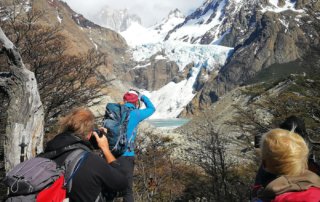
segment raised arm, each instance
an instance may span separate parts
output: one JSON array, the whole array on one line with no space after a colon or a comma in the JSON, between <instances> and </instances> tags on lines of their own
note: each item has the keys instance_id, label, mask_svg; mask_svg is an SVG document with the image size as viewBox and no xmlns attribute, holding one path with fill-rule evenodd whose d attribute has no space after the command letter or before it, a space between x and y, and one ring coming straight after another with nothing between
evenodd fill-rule
<instances>
[{"instance_id":1,"label":"raised arm","mask_svg":"<svg viewBox=\"0 0 320 202\"><path fill-rule=\"evenodd\" d=\"M139 122L147 118L152 115L155 111L155 108L153 104L147 96L143 95L141 97L141 101L145 103L146 108L138 111L138 113L139 113L137 117L139 118Z\"/></svg>"}]
</instances>

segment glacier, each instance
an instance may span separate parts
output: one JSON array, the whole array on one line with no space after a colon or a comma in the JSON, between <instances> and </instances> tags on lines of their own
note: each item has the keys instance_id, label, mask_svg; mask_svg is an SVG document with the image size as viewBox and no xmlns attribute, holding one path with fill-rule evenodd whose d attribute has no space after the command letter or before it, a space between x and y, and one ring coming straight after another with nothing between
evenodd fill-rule
<instances>
[{"instance_id":1,"label":"glacier","mask_svg":"<svg viewBox=\"0 0 320 202\"><path fill-rule=\"evenodd\" d=\"M183 21L183 17L172 17L169 19L163 20L164 24L153 26L149 28L146 28L138 24L134 24L125 31L121 33L131 48L133 59L138 62L144 62L148 63L149 58L155 54L161 52L154 59L173 61L179 66L179 71L183 72L187 64L193 64L188 77L178 83L170 82L158 90L150 92L143 89L139 89L149 97L156 107L156 112L149 119L166 119L178 117L189 102L193 99L196 94L193 88L201 71L200 70L204 68L207 72L218 71L221 66L222 67L233 50L233 48L210 44L211 45L192 44L175 40L170 40L164 41L167 32ZM133 68L146 68L146 65L138 65Z\"/></svg>"},{"instance_id":2,"label":"glacier","mask_svg":"<svg viewBox=\"0 0 320 202\"><path fill-rule=\"evenodd\" d=\"M230 32L231 21L241 9L249 4L258 4L258 0L206 0L201 7L186 17L180 15L178 11L175 11L160 23L149 28L142 27L141 25L134 25L121 34L126 40L131 48L133 59L138 62L145 64L149 62L149 58L155 54L159 54L154 59L159 59L176 62L181 72L185 69L186 65L193 64L188 77L178 83L171 82L156 91L148 92L144 91L156 105L157 111L151 118L153 119L166 118L176 118L193 98L197 94L194 90L194 86L200 73L203 68L209 73L212 71L218 72L220 67L224 65L228 57L233 51L233 47L226 47L217 45L226 34ZM277 0L271 0L264 6L260 5L260 13L269 12L282 12L287 10L291 10L295 12L302 12L304 11L295 9L295 2L289 0L285 0L285 5L279 8ZM200 40L206 34L212 35L213 39L209 44L201 45ZM147 68L147 66L138 66L134 68ZM208 75L202 75L205 80ZM230 12L227 15L226 11ZM225 25L224 21L228 22Z\"/></svg>"},{"instance_id":3,"label":"glacier","mask_svg":"<svg viewBox=\"0 0 320 202\"><path fill-rule=\"evenodd\" d=\"M137 59L141 58L141 55L145 53L150 56L160 50L164 50L169 61L175 61L179 66L180 71L183 71L186 65L190 63L194 63L194 65L191 69L191 76L177 83L171 82L159 89L160 90L150 92L144 91L142 92L150 97L156 108L156 112L149 118L154 119L161 119L174 118L178 117L188 103L193 99L196 94L193 87L202 68L209 72L214 71L218 71L221 66L223 66L230 53L232 52L233 48L216 45L208 45L192 44L174 41L150 45L137 48L134 54ZM171 51L174 49L174 53Z\"/></svg>"}]
</instances>

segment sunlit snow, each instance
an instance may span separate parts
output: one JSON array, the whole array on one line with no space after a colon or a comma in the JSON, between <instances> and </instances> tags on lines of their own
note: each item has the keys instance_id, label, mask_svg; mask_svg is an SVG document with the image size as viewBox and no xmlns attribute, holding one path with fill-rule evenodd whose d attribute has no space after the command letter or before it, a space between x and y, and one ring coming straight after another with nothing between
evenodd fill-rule
<instances>
[{"instance_id":1,"label":"sunlit snow","mask_svg":"<svg viewBox=\"0 0 320 202\"><path fill-rule=\"evenodd\" d=\"M153 55L158 52L164 51L168 60L175 61L178 65L181 72L185 66L193 62L196 66L200 66L204 64L211 70L216 66L224 64L225 61L228 56L229 52L233 48L216 45L212 45L192 44L184 42L174 41L165 41L167 42L162 42L146 44L136 46L132 48L133 53L133 57L135 61L143 61L149 58Z\"/></svg>"},{"instance_id":2,"label":"sunlit snow","mask_svg":"<svg viewBox=\"0 0 320 202\"><path fill-rule=\"evenodd\" d=\"M143 65L138 65L133 68L134 69L146 68L148 66L152 64L150 63Z\"/></svg>"},{"instance_id":3,"label":"sunlit snow","mask_svg":"<svg viewBox=\"0 0 320 202\"><path fill-rule=\"evenodd\" d=\"M193 87L201 69L204 68L208 71L211 71L220 67L224 64L228 56L233 49L232 48L216 45L209 45L193 44L177 41L162 41L163 37L154 35L155 31L148 32L146 28L142 28L139 24L139 26L131 26L124 36L131 46L134 61L142 62L148 60L153 55L159 52L162 52L154 58L157 60L164 59L176 62L182 72L187 64L193 63L190 74L191 76L177 83L171 82L159 89L159 90L150 92L144 91L144 93L150 96L150 98L155 105L157 110L154 115L151 116L151 119L159 119L174 118L178 116L189 102L194 98L195 94ZM145 65L138 65L133 69L146 68L151 64L149 63ZM138 33L139 37L135 41L133 35ZM150 43L143 43L141 39L145 39ZM133 34L129 34L129 30L134 33ZM154 38L148 36L151 35L155 36ZM134 30L136 27L137 31Z\"/></svg>"},{"instance_id":4,"label":"sunlit snow","mask_svg":"<svg viewBox=\"0 0 320 202\"><path fill-rule=\"evenodd\" d=\"M229 53L233 49L229 48L220 46L213 46L215 45L199 47L201 46L195 44L193 48L191 44L184 44L185 46L179 45L175 46L175 54L167 56L172 60L176 61L180 66L181 72L187 63L194 62L194 65L189 72L191 76L177 83L171 82L156 91L150 92L147 93L155 105L157 110L156 110L155 114L150 117L153 119L174 118L178 116L189 102L194 98L195 94L193 87L195 83L199 73L202 68L204 68L210 71L223 65Z\"/></svg>"},{"instance_id":5,"label":"sunlit snow","mask_svg":"<svg viewBox=\"0 0 320 202\"><path fill-rule=\"evenodd\" d=\"M57 19L60 24L61 24L62 20L63 19L59 16L59 12L57 12Z\"/></svg>"},{"instance_id":6,"label":"sunlit snow","mask_svg":"<svg viewBox=\"0 0 320 202\"><path fill-rule=\"evenodd\" d=\"M156 43L164 40L168 32L174 28L177 25L183 22L185 18L179 17L169 16L169 18L165 19L160 23L149 28L146 28L139 24L135 22L133 22L129 28L125 31L120 33L126 40L129 46L135 46L143 44Z\"/></svg>"},{"instance_id":7,"label":"sunlit snow","mask_svg":"<svg viewBox=\"0 0 320 202\"><path fill-rule=\"evenodd\" d=\"M160 89L156 91L150 92L144 91L146 92L142 92L148 96L149 96L156 108L156 112L149 118L154 119L160 119L173 118L177 117L188 103L192 100L195 95L193 92L193 86L196 80L196 78L199 72L200 68L194 67L192 70L192 76L188 79L186 79L178 83L171 82L164 86Z\"/></svg>"},{"instance_id":8,"label":"sunlit snow","mask_svg":"<svg viewBox=\"0 0 320 202\"><path fill-rule=\"evenodd\" d=\"M305 11L301 9L295 9L295 3L297 2L292 2L291 0L287 0L285 1L285 5L283 7L279 7L278 4L278 0L269 0L269 2L271 5L272 6L267 6L262 8L261 12L263 13L269 11L273 12L278 13L288 10L292 10L292 11L301 13Z\"/></svg>"},{"instance_id":9,"label":"sunlit snow","mask_svg":"<svg viewBox=\"0 0 320 202\"><path fill-rule=\"evenodd\" d=\"M133 46L150 43L154 43L162 40L161 35L158 34L156 30L148 29L139 24L134 22L126 31L122 32L121 33L121 34L126 40L129 46Z\"/></svg>"},{"instance_id":10,"label":"sunlit snow","mask_svg":"<svg viewBox=\"0 0 320 202\"><path fill-rule=\"evenodd\" d=\"M172 39L165 41L166 34L185 19L180 16L172 15L160 23L149 28L146 28L136 23L131 25L127 30L121 33L131 48L132 54L135 61L148 64L134 66L134 69L147 68L150 64L150 57L156 54L154 60L163 60L174 61L178 65L181 72L185 69L186 65L193 64L188 73L188 77L178 83L170 82L156 91L149 92L144 90L144 94L148 95L156 107L156 112L149 118L154 119L165 119L177 117L185 107L195 96L194 86L201 69L204 69L208 72L219 69L225 62L233 48L216 45L211 45L193 44ZM219 18L224 5L221 4L218 10L217 16L207 25L204 24L200 25L192 21L188 22L190 27L178 32L183 35L197 36L203 34L214 25L218 25L220 22ZM211 13L209 13L202 18L206 20L210 17ZM208 75L202 75L204 79L208 79Z\"/></svg>"},{"instance_id":11,"label":"sunlit snow","mask_svg":"<svg viewBox=\"0 0 320 202\"><path fill-rule=\"evenodd\" d=\"M199 18L189 20L184 26L174 32L170 34L170 39L177 40L187 39L188 42L197 43L200 39L201 35L202 36L210 30L215 27L217 31L218 30L222 20L220 15L223 15L223 10L226 4L226 0L223 1L223 2L219 4L219 7L218 7L214 18L208 23L207 22L210 17L213 13L213 10L208 10L204 15ZM215 33L215 40L216 40L220 39L219 38Z\"/></svg>"}]
</instances>

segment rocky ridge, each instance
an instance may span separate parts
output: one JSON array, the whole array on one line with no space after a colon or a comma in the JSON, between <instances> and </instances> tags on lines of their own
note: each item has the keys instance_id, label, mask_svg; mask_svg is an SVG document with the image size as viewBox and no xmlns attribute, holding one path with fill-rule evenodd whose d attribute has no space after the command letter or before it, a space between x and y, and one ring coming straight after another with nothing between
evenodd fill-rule
<instances>
[{"instance_id":1,"label":"rocky ridge","mask_svg":"<svg viewBox=\"0 0 320 202\"><path fill-rule=\"evenodd\" d=\"M110 29L104 28L90 21L74 11L63 1L55 0L45 0L33 1L31 5L30 1L20 0L21 5L24 5L26 12L42 12L42 15L37 22L46 26L57 26L61 34L65 37L68 48L66 53L72 55L76 55L85 53L89 50L93 49L98 52L104 54L104 64L97 69L96 75L96 79L103 83L108 82L109 85L101 92L102 97L94 101L94 103L89 103L96 105L95 110L104 113L104 106L106 102L122 100L121 95L127 90L129 85L132 85L119 80L119 75L123 75L128 69L132 68L129 61L130 61L131 56L127 51L128 45L122 36L116 32ZM6 10L11 8L12 1L5 1L0 4L4 4L4 6L0 8L1 14L5 14ZM6 20L4 16L0 15L2 20Z\"/></svg>"},{"instance_id":2,"label":"rocky ridge","mask_svg":"<svg viewBox=\"0 0 320 202\"><path fill-rule=\"evenodd\" d=\"M270 97L275 98L281 93L285 91L294 84L293 80L288 79L276 84L276 85L257 96L244 93L249 89L254 87L256 85L250 85L236 88L228 92L204 111L192 117L192 121L181 127L174 130L175 133L180 134L185 134L182 136L177 136L182 140L179 140L177 149L185 155L187 155L186 151L198 150L198 148L204 147L204 143L194 142L190 143L190 141L194 141L194 139L200 139L209 141L210 137L213 135L210 131L210 127L215 132L219 134L220 141L222 141L225 147L225 152L227 159L231 162L238 164L255 158L254 139L255 135L262 135L260 134L252 134L248 131L244 131L236 121L240 111L253 111L256 122L264 123L267 125L271 125L274 117L268 110L257 107ZM248 125L247 127L252 127Z\"/></svg>"},{"instance_id":3,"label":"rocky ridge","mask_svg":"<svg viewBox=\"0 0 320 202\"><path fill-rule=\"evenodd\" d=\"M228 28L227 32L221 31L219 43L223 45L235 46L234 52L228 60L226 64L220 70L217 77L211 77L202 90L191 104L187 108L197 111L205 108L217 100L227 92L240 85L244 85L259 72L273 64L281 64L303 58L309 52L311 48L319 45L319 39L320 35L319 31L314 25L319 19L319 1L298 1L290 1L294 7L289 9L280 6L288 4L288 1L278 1L277 8L272 4L276 1L239 1L243 3L241 7L237 7L238 12L230 14L228 11L236 1L208 1L199 9L193 14L186 18L193 18L206 10L205 5L212 9L216 8L222 2L226 3L224 20L221 24ZM209 37L211 43L217 37ZM225 16L232 17L233 21L230 24L230 19ZM262 7L257 5L260 2ZM186 114L190 113L192 111L187 111Z\"/></svg>"},{"instance_id":4,"label":"rocky ridge","mask_svg":"<svg viewBox=\"0 0 320 202\"><path fill-rule=\"evenodd\" d=\"M286 0L252 0L248 1L240 0L207 0L196 11L184 18L182 22L173 27L170 31L168 30L165 40L170 41L181 41L193 44L217 44L234 48L227 61L220 69L216 67L208 67L216 69L213 72L201 70L193 89L197 94L192 101L180 115L191 117L199 113L204 110L226 93L238 86L246 85L256 74L274 64L282 64L304 58L312 46L319 44L319 32L314 26L314 21L319 21L318 17L319 1L306 1L298 0L294 1ZM165 85L170 81L179 81L185 77L188 68L185 68L185 72L177 72L173 63L167 59L170 53L158 50L161 52L146 57L144 61L137 60L138 62L134 64L135 68L126 74L125 79L131 81L140 88L144 88L150 90L156 90ZM155 26L161 33L163 25ZM155 81L155 75L159 76L161 81ZM157 62L153 59L162 57L162 60ZM136 49L145 49L143 46ZM167 68L173 68L170 72Z\"/></svg>"}]
</instances>

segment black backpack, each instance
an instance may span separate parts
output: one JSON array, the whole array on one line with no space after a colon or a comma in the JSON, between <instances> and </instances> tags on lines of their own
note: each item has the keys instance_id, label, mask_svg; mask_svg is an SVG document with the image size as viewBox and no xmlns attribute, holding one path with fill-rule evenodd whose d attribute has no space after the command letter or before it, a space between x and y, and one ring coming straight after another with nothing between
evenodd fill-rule
<instances>
[{"instance_id":1,"label":"black backpack","mask_svg":"<svg viewBox=\"0 0 320 202\"><path fill-rule=\"evenodd\" d=\"M25 161L15 166L12 170L8 172L2 182L9 188L9 194L6 202L13 202L22 201L20 202L42 201L47 198L48 198L52 201L59 199L71 191L72 185L72 179L83 162L88 156L90 149L82 144L76 142L76 144L65 147L58 150L46 153L43 153L31 159ZM66 158L63 166L58 166L55 161L51 160L61 155L66 152L70 152ZM51 188L51 193L57 194L55 196L49 195L47 190ZM59 184L57 187L56 183L63 183L63 188ZM42 200L38 199L42 197Z\"/></svg>"},{"instance_id":2,"label":"black backpack","mask_svg":"<svg viewBox=\"0 0 320 202\"><path fill-rule=\"evenodd\" d=\"M127 139L127 127L129 119L129 115L132 110L136 108L132 107L132 108L116 103L108 103L106 106L106 110L103 122L103 126L108 129L108 131L106 135L109 142L109 146L112 153L115 157L119 157L120 156L128 149L133 149L131 145L131 141Z\"/></svg>"}]
</instances>

